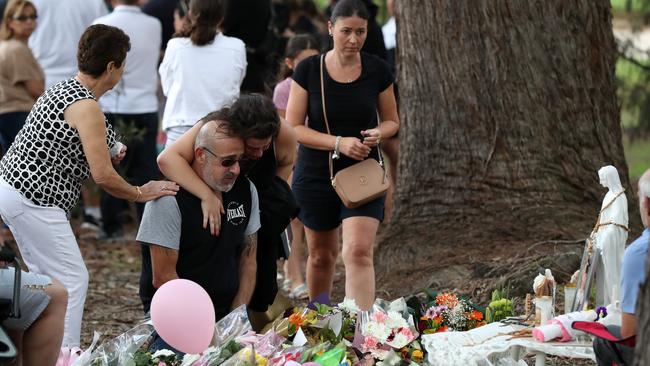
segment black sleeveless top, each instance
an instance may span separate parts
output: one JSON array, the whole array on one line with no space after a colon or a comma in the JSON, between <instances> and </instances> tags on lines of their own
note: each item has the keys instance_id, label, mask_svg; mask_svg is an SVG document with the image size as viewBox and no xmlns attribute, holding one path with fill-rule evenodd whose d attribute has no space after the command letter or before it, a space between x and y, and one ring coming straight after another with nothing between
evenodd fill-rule
<instances>
[{"instance_id":1,"label":"black sleeveless top","mask_svg":"<svg viewBox=\"0 0 650 366\"><path fill-rule=\"evenodd\" d=\"M232 302L237 293L239 286L239 261L246 228L250 219L252 201L250 182L241 176L230 191L223 194L223 202L226 214L222 215L220 236L212 236L208 230L202 227L203 218L201 207L201 200L187 191L181 188L175 197L181 214L181 230L179 254L176 270L179 278L191 280L202 286L208 293L214 305L216 319L220 319L229 313ZM141 296L150 299L155 291L150 280L140 282Z\"/></svg>"},{"instance_id":2,"label":"black sleeveless top","mask_svg":"<svg viewBox=\"0 0 650 366\"><path fill-rule=\"evenodd\" d=\"M271 185L273 178L277 173L277 161L275 151L275 140L271 145L263 154L259 159L248 163L242 166L242 171L253 183L256 187L260 196L261 196L266 189ZM261 198L259 202L263 201Z\"/></svg>"}]
</instances>

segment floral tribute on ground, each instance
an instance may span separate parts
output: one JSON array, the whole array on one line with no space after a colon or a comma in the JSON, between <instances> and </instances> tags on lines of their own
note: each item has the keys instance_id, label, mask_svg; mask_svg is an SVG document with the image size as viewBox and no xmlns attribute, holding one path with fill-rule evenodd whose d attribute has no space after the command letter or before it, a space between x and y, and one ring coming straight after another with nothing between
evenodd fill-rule
<instances>
[{"instance_id":1,"label":"floral tribute on ground","mask_svg":"<svg viewBox=\"0 0 650 366\"><path fill-rule=\"evenodd\" d=\"M351 366L355 365L366 366L420 365L426 363L425 351L419 341L421 335L438 332L468 330L485 324L482 309L453 293L436 294L426 291L407 299L401 298L391 302L377 300L371 311L361 311L353 300L345 299L342 303L331 305L323 301L305 307L289 309L259 333L253 332L244 307L237 309L216 324L213 340L210 347L200 354L177 355L168 350L149 352L148 347L154 330L152 324L143 324L115 339L85 353L75 365L107 366L112 365L145 366L208 366L217 365L272 366Z\"/></svg>"}]
</instances>

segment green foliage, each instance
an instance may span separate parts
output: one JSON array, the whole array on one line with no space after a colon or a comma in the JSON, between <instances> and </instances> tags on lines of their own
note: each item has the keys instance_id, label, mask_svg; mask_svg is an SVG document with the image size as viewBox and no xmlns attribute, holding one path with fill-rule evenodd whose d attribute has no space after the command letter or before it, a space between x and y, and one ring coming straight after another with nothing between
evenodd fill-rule
<instances>
[{"instance_id":1,"label":"green foliage","mask_svg":"<svg viewBox=\"0 0 650 366\"><path fill-rule=\"evenodd\" d=\"M618 84L617 91L618 100L621 104L621 118L622 126L628 131L633 133L639 137L646 135L650 132L650 72L638 65L620 57L616 66L616 76ZM650 61L639 61L643 65L650 67Z\"/></svg>"},{"instance_id":2,"label":"green foliage","mask_svg":"<svg viewBox=\"0 0 650 366\"><path fill-rule=\"evenodd\" d=\"M486 322L489 323L496 322L505 319L514 315L514 305L513 307L514 300L506 298L508 290L503 290L495 289L492 294L492 300L487 308L486 307L485 316Z\"/></svg>"},{"instance_id":3,"label":"green foliage","mask_svg":"<svg viewBox=\"0 0 650 366\"><path fill-rule=\"evenodd\" d=\"M615 11L626 12L645 12L650 11L650 3L646 0L611 0L612 7Z\"/></svg>"},{"instance_id":4,"label":"green foliage","mask_svg":"<svg viewBox=\"0 0 650 366\"><path fill-rule=\"evenodd\" d=\"M628 141L624 141L624 147L626 160L629 170L630 179L634 182L640 178L640 177L650 165L650 141L638 139L640 140Z\"/></svg>"}]
</instances>

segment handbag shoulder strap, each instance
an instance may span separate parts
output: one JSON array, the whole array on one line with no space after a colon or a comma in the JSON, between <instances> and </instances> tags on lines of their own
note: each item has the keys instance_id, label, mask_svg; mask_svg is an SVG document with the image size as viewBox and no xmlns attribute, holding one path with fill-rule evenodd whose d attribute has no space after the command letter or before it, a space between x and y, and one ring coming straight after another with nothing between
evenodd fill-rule
<instances>
[{"instance_id":1,"label":"handbag shoulder strap","mask_svg":"<svg viewBox=\"0 0 650 366\"><path fill-rule=\"evenodd\" d=\"M325 127L328 134L331 135L331 133L327 116L325 100L324 83L324 54L321 54L320 61L320 84L321 94L322 108ZM329 151L328 155L329 169L330 175L330 179L332 182L334 178L333 173L333 164L332 153L333 152Z\"/></svg>"},{"instance_id":2,"label":"handbag shoulder strap","mask_svg":"<svg viewBox=\"0 0 650 366\"><path fill-rule=\"evenodd\" d=\"M325 54L321 54L320 59L320 82L321 98L324 121L327 133L331 136L331 133L327 116L326 105L325 101L324 80L324 60ZM333 152L329 151L329 162L330 180L334 180L333 169L333 164L332 153ZM377 148L380 166L384 168L385 174L386 172L382 154L380 144L377 144ZM377 122L379 126L379 118ZM384 180L387 178L384 176Z\"/></svg>"}]
</instances>

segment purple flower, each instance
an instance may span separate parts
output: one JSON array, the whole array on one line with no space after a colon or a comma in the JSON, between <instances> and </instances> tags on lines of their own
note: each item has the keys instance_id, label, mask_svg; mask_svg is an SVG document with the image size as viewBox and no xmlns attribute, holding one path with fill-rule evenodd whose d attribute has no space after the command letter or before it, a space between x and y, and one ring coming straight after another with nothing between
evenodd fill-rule
<instances>
[{"instance_id":1,"label":"purple flower","mask_svg":"<svg viewBox=\"0 0 650 366\"><path fill-rule=\"evenodd\" d=\"M425 317L430 318L428 319L433 319L439 316L441 316L443 311L447 310L447 306L441 305L443 306L433 306L426 310Z\"/></svg>"},{"instance_id":2,"label":"purple flower","mask_svg":"<svg viewBox=\"0 0 650 366\"><path fill-rule=\"evenodd\" d=\"M601 306L596 309L597 317L596 321L602 318L604 318L608 315L606 307L602 306Z\"/></svg>"}]
</instances>

